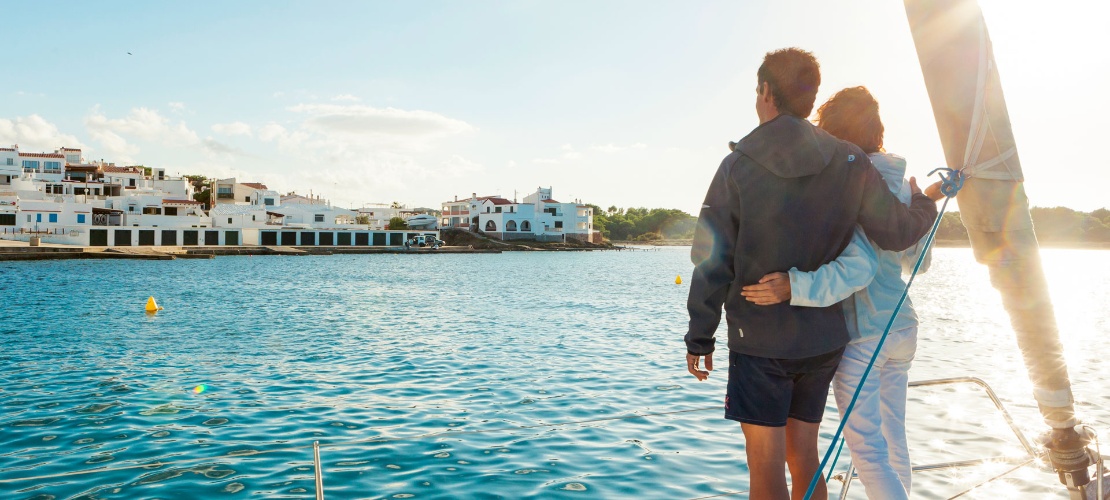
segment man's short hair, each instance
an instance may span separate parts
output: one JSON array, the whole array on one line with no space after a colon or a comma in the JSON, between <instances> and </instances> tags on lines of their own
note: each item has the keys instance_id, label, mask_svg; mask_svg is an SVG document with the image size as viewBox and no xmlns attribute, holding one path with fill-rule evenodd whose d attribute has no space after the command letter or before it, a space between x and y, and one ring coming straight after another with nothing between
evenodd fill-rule
<instances>
[{"instance_id":1,"label":"man's short hair","mask_svg":"<svg viewBox=\"0 0 1110 500\"><path fill-rule=\"evenodd\" d=\"M838 92L818 108L817 115L818 126L838 138L855 144L868 154L875 153L883 150L884 127L880 119L879 104L866 87L859 86L846 88Z\"/></svg>"},{"instance_id":2,"label":"man's short hair","mask_svg":"<svg viewBox=\"0 0 1110 500\"><path fill-rule=\"evenodd\" d=\"M811 52L791 47L767 53L757 73L759 86L766 82L774 102L780 113L788 114L801 118L807 118L812 111L821 78L819 63Z\"/></svg>"}]
</instances>

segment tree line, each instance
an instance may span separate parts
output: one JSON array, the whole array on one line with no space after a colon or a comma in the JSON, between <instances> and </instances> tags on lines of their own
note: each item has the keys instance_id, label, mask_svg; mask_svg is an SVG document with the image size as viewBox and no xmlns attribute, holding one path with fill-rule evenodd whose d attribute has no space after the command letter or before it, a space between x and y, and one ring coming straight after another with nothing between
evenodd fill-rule
<instances>
[{"instance_id":1,"label":"tree line","mask_svg":"<svg viewBox=\"0 0 1110 500\"><path fill-rule=\"evenodd\" d=\"M1094 242L1110 242L1110 210L1102 208L1087 213L1064 207L1032 207L1030 211L1036 235L1040 242L1055 243ZM944 214L936 236L938 240L968 241L968 236L959 212L949 212Z\"/></svg>"},{"instance_id":2,"label":"tree line","mask_svg":"<svg viewBox=\"0 0 1110 500\"><path fill-rule=\"evenodd\" d=\"M593 222L595 230L601 232L602 236L610 240L625 241L650 241L666 239L692 239L697 218L681 210L657 208L620 208L613 206L603 209L595 205L589 205L593 210L594 217Z\"/></svg>"}]
</instances>

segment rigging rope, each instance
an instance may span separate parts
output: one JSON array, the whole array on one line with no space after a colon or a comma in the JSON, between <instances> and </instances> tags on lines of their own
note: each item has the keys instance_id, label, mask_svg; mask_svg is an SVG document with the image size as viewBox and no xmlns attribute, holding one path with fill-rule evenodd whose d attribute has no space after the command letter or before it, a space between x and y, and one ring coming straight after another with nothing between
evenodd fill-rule
<instances>
[{"instance_id":1,"label":"rigging rope","mask_svg":"<svg viewBox=\"0 0 1110 500\"><path fill-rule=\"evenodd\" d=\"M848 405L845 409L837 429L827 450L807 489L804 500L811 500L817 484L823 477L823 472L838 442L841 438L845 426L866 381L874 365L901 308L907 299L909 290L922 265L925 257L929 252L949 201L954 197L963 186L964 176L960 171L948 168L939 168L932 171L929 175L939 172L942 184L940 189L945 198L931 230L927 235L925 244L919 255L911 275L882 335L877 342L874 352Z\"/></svg>"}]
</instances>

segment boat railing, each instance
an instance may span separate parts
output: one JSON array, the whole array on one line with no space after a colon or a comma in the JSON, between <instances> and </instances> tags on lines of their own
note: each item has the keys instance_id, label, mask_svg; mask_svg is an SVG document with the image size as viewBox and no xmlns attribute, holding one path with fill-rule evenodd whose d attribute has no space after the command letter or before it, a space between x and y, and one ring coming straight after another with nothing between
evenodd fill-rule
<instances>
[{"instance_id":1,"label":"boat railing","mask_svg":"<svg viewBox=\"0 0 1110 500\"><path fill-rule=\"evenodd\" d=\"M1010 457L1006 456L944 462L913 466L912 473L978 466L991 463L1009 463L1015 465L1005 471L973 486L950 498L958 498L985 484L992 482L1033 463L1042 458L1046 452L1042 447L1036 447L1024 434L991 387L984 381L976 377L956 377L950 378L922 380L909 383L909 388L959 384L971 384L980 386L1000 413L1026 452L1028 456ZM849 464L848 470L831 476L830 480L836 480L842 483L839 499L846 499L853 481L859 477L853 464ZM1101 452L1099 451L1091 460L1097 464L1097 478L1103 477ZM1103 498L1101 479L1098 483L1098 498ZM1093 435L1093 429L1088 428L1088 432Z\"/></svg>"}]
</instances>

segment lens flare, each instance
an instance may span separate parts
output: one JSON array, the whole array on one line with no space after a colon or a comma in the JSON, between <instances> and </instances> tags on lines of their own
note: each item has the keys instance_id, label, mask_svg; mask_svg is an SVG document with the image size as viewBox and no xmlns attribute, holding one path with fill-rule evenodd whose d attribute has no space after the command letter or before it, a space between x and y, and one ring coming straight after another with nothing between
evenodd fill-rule
<instances>
[{"instance_id":1,"label":"lens flare","mask_svg":"<svg viewBox=\"0 0 1110 500\"><path fill-rule=\"evenodd\" d=\"M193 388L193 392L197 394L205 393L204 392L208 389L207 385L203 384L200 384Z\"/></svg>"}]
</instances>

